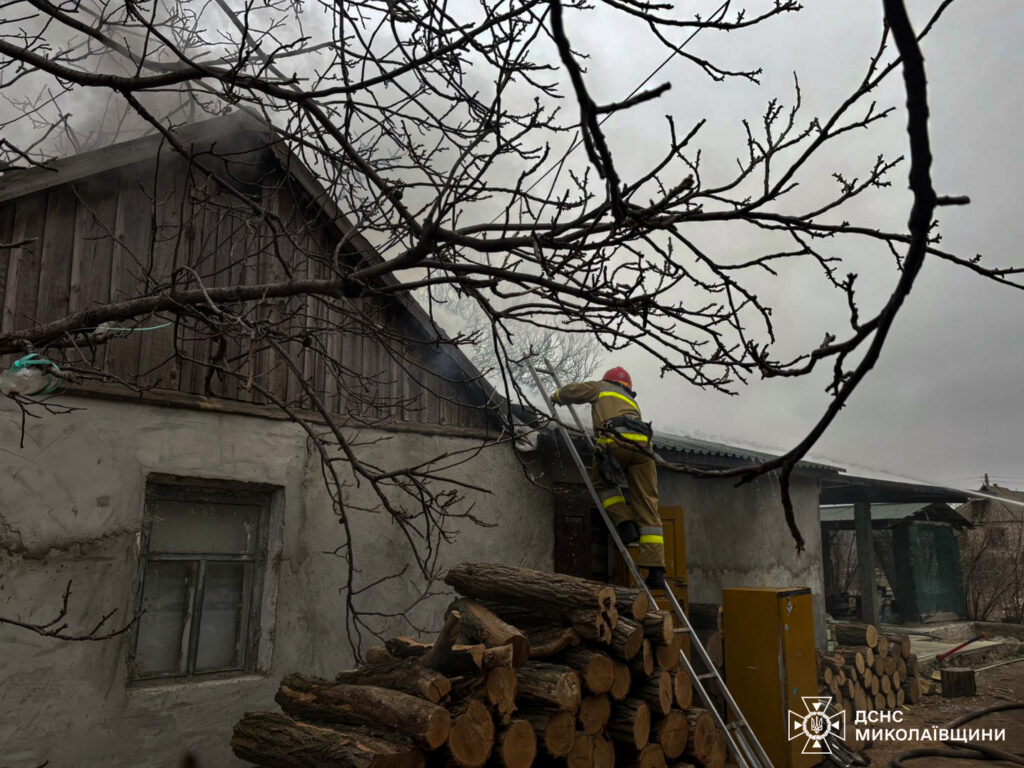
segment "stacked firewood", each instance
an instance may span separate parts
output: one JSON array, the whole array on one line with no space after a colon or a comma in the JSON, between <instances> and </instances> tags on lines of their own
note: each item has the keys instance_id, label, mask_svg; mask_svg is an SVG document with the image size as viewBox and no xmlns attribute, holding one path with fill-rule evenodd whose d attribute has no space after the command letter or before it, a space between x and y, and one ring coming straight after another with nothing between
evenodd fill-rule
<instances>
[{"instance_id":1,"label":"stacked firewood","mask_svg":"<svg viewBox=\"0 0 1024 768\"><path fill-rule=\"evenodd\" d=\"M491 564L465 563L451 569L445 580L462 596L450 605L440 635L430 644L399 636L367 651L365 666L340 673L333 682L298 674L285 675L275 699L284 713L247 712L235 727L232 746L237 756L266 768L321 768L358 765L362 768L526 768L532 765L565 765L576 768L724 766L727 758L726 740L708 711L694 706L692 682L679 663L683 635L665 612L653 611L644 593L572 577Z\"/></svg>"},{"instance_id":2,"label":"stacked firewood","mask_svg":"<svg viewBox=\"0 0 1024 768\"><path fill-rule=\"evenodd\" d=\"M831 654L818 654L820 694L831 696L836 707L847 711L847 721L853 723L856 711L884 711L904 708L905 704L916 704L923 695L918 659L910 650L910 641L907 635L882 635L873 625L853 623L833 625L837 646Z\"/></svg>"}]
</instances>

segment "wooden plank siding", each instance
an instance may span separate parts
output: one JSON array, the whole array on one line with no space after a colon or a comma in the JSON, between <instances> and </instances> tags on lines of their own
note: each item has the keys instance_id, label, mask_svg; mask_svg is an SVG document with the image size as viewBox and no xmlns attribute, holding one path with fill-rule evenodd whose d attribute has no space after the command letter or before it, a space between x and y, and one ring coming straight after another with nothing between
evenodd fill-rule
<instances>
[{"instance_id":1,"label":"wooden plank siding","mask_svg":"<svg viewBox=\"0 0 1024 768\"><path fill-rule=\"evenodd\" d=\"M222 286L308 277L328 279L339 264L350 266L359 258L350 242L340 249L338 229L297 185L266 161L258 184L247 182L245 189L278 225L276 235L267 219L212 178L174 154L162 152L159 158L103 170L18 197L10 194L0 205L0 243L28 241L25 245L0 251L0 333L27 328L98 304L166 291L171 285L195 287L197 278L207 285ZM443 376L466 376L439 346L424 342L430 334L396 299L372 295L359 298L309 296L254 302L247 306L246 321L293 338L282 345L301 373L291 370L263 340L251 345L238 333L222 337L196 317L177 322L171 316L157 315L123 323L132 327L169 326L143 332L124 332L105 344L91 345L85 340L66 358L103 369L108 384L258 404L270 402L246 383L251 380L294 408L312 410L302 384L307 383L331 412L365 423L403 423L486 429L489 418L476 407L482 396L478 388L447 382Z\"/></svg>"}]
</instances>

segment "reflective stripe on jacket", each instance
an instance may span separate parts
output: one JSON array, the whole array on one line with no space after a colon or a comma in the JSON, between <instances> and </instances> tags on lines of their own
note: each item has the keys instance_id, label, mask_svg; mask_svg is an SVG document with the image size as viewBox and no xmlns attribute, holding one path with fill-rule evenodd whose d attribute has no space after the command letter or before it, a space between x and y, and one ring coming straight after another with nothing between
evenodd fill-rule
<instances>
[{"instance_id":1,"label":"reflective stripe on jacket","mask_svg":"<svg viewBox=\"0 0 1024 768\"><path fill-rule=\"evenodd\" d=\"M641 414L639 406L623 387L613 383L602 381L592 381L568 384L554 393L553 398L555 402L563 404L590 403L592 419L595 435L599 433L603 424L611 419L621 416L630 416L640 420ZM647 442L647 436L643 434L618 430L619 434L625 439L640 442ZM598 443L613 443L615 438L605 437L598 437Z\"/></svg>"}]
</instances>

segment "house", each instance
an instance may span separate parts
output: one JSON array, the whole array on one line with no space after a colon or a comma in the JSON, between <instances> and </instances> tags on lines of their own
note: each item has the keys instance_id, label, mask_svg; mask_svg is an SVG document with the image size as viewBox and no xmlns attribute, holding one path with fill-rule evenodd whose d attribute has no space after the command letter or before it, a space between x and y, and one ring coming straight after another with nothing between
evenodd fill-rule
<instances>
[{"instance_id":1,"label":"house","mask_svg":"<svg viewBox=\"0 0 1024 768\"><path fill-rule=\"evenodd\" d=\"M976 620L1001 620L1024 624L1024 493L989 482L987 475L978 496L959 507L958 512L973 524L972 528L961 533L961 542L969 617Z\"/></svg>"},{"instance_id":2,"label":"house","mask_svg":"<svg viewBox=\"0 0 1024 768\"><path fill-rule=\"evenodd\" d=\"M200 313L177 324L157 310L137 330L69 328L70 360L85 374L49 402L63 412L26 414L9 398L0 399L0 616L43 625L57 614L69 583L68 631L83 632L114 608L109 626L143 612L127 631L103 642L62 642L0 623L0 765L177 766L189 751L204 765L238 765L227 747L231 726L245 710L265 706L283 673L298 670L327 677L352 663L349 579L378 616L366 616L366 634L439 626L446 597L417 602L419 586L407 538L345 466L347 540L316 449L316 433L329 423L358 444L362 462L406 468L438 454L458 455L437 487L459 487L476 521L457 517L429 540L434 571L461 560L502 562L544 570L582 568L596 542L603 564L588 575L608 576L607 544L593 525L583 485L548 430L531 447L510 439L498 396L419 305L387 290L386 278L377 293L320 297L256 297L246 316L254 341L218 335L214 315ZM382 258L342 215L298 158L262 123L239 113L177 130L176 141L193 153L187 159L155 135L0 177L0 243L20 244L0 251L0 335L128 297L157 295L174 279L218 287L266 285L287 274L314 280ZM810 586L823 616L821 545L817 520L819 490L838 470L804 461L793 475L793 506L808 549L798 554L784 524L777 485L770 475L737 487L735 479L699 480L662 469L661 501L678 525L676 575L694 601L718 602L723 586ZM666 461L707 468L750 466L764 454L682 437L660 436L654 446ZM284 330L290 367L266 350L267 328ZM358 569L350 574L344 548L352 540ZM94 331L115 334L102 344Z\"/></svg>"},{"instance_id":3,"label":"house","mask_svg":"<svg viewBox=\"0 0 1024 768\"><path fill-rule=\"evenodd\" d=\"M883 606L883 620L934 621L966 618L964 584L957 533L971 524L949 504L940 502L918 503L879 503L871 505L872 546L880 572L877 584L891 590L895 598ZM827 543L829 577L825 580L835 591L829 594L829 605L840 615L847 591L853 592L857 567L856 559L852 557L855 521L855 507L849 504L821 507L822 540Z\"/></svg>"},{"instance_id":4,"label":"house","mask_svg":"<svg viewBox=\"0 0 1024 768\"><path fill-rule=\"evenodd\" d=\"M275 364L264 348L228 342L221 356L232 376L207 365L218 338L176 328L160 313L104 344L91 344L89 332L74 336L84 369L101 365L109 374L69 386L52 402L79 410L26 419L14 401L0 397L0 616L45 624L60 610L63 590L70 583L68 625L78 632L116 608L111 624L146 609L130 631L104 642L62 642L0 625L0 765L177 766L189 750L205 765L238 765L228 749L231 726L245 710L266 705L283 673L299 669L329 677L353 661L344 589L353 575L358 588L405 571L366 592L364 605L396 618L368 620L371 627L409 634L415 626L438 626L443 598L416 605L417 579L409 545L388 516L359 510L376 504L371 491L345 468L347 523L359 571L350 576L346 558L332 553L346 541L309 434L271 402L278 400L322 430L309 393L318 393L335 423L357 442L361 460L387 467L413 466L434 455L467 453L443 474L469 485L463 492L481 526L464 517L446 524L458 546L430 538L437 571L466 558L551 570L554 545L549 493L531 478L488 400L492 390L416 303L381 291L380 295L254 302L249 323L298 320L329 354L313 359L289 341L298 370ZM300 162L261 123L239 113L179 130L177 139L195 153L187 160L156 135L0 177L0 243L25 243L0 252L0 335L103 303L155 291L153 286L189 278L185 266L211 286L266 284L286 268L299 277L324 278L334 263L372 263L380 258L339 213ZM274 211L281 228L273 241L248 199ZM260 259L234 260L240 249L265 249Z\"/></svg>"}]
</instances>

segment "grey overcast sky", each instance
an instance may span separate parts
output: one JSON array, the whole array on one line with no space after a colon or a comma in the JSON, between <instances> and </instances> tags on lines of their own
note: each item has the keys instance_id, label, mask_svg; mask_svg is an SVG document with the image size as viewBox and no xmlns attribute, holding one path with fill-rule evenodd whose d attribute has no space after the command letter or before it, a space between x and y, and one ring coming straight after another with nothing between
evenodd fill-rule
<instances>
[{"instance_id":1,"label":"grey overcast sky","mask_svg":"<svg viewBox=\"0 0 1024 768\"><path fill-rule=\"evenodd\" d=\"M1024 293L985 280L932 258L926 265L895 326L879 363L811 455L856 473L892 475L976 488L984 472L1008 485L1024 487L1024 406L1020 401L1024 370ZM956 2L924 44L932 116L933 176L938 194L970 195L970 207L939 209L944 247L961 255L984 254L987 263L1023 265L1024 217L1020 204L1024 159L1019 140L1024 119L1024 5L1014 2L971 0ZM749 36L698 36L688 50L701 55L714 55L721 66L765 66L762 86L736 82L714 92L692 66L673 62L653 83L671 79L674 87L661 101L617 118L607 128L616 151L643 159L645 145L664 146L663 114L671 112L682 126L702 115L710 118L704 137L708 163L733 163L739 149L738 116L756 119L771 95L792 103L792 71L799 71L806 114L824 115L859 82L879 39L881 3L861 0L810 0L802 13L784 18ZM605 361L629 368L646 414L659 430L781 451L800 439L826 407L825 378L763 382L755 380L732 396L702 391L677 380L658 378L656 366L640 352L623 352ZM602 83L605 94L621 98L664 57L664 51L630 46L630 31L597 24L568 29L575 45L591 53L589 83ZM772 288L780 330L809 345L820 341L827 329L843 332L844 315L833 329L827 304L843 303L841 295L822 296L823 282L804 280L797 271ZM878 128L846 145L851 155L831 158L838 168L862 175L877 153L902 154L906 146L902 80L895 77L878 95L879 105L897 105L898 111ZM859 210L864 220L904 231L909 207L904 164L892 176L894 192ZM896 278L890 260L877 253L843 253L880 302ZM938 2L914 0L908 6L919 28Z\"/></svg>"}]
</instances>

